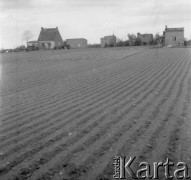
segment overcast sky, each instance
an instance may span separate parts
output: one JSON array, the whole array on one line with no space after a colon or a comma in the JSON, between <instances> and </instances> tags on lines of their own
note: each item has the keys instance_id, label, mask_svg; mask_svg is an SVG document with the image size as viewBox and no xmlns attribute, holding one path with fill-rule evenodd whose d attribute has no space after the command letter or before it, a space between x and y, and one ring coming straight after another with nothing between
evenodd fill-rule
<instances>
[{"instance_id":1,"label":"overcast sky","mask_svg":"<svg viewBox=\"0 0 191 180\"><path fill-rule=\"evenodd\" d=\"M58 27L64 41L66 38L86 38L89 43L100 43L100 39L102 36L115 34L119 38L125 40L128 33L154 33L158 32L161 34L167 24L170 27L185 27L185 37L191 39L191 0L0 0L0 48L12 48L25 43L22 39L22 35L25 30L31 30L33 34L33 38L30 40L37 40L41 27L50 28Z\"/></svg>"}]
</instances>

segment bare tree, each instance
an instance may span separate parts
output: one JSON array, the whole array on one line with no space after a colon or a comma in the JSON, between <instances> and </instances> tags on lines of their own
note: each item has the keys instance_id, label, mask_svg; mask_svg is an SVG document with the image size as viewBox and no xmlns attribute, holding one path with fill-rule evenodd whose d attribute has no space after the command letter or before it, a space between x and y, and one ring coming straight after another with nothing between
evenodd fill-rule
<instances>
[{"instance_id":1,"label":"bare tree","mask_svg":"<svg viewBox=\"0 0 191 180\"><path fill-rule=\"evenodd\" d=\"M116 43L120 42L121 41L123 40L117 37L116 39Z\"/></svg>"},{"instance_id":2,"label":"bare tree","mask_svg":"<svg viewBox=\"0 0 191 180\"><path fill-rule=\"evenodd\" d=\"M127 35L129 40L129 41L136 40L136 35L134 34L129 34Z\"/></svg>"},{"instance_id":3,"label":"bare tree","mask_svg":"<svg viewBox=\"0 0 191 180\"><path fill-rule=\"evenodd\" d=\"M128 34L127 36L129 41L129 45L132 46L137 45L137 41L138 43L137 39L138 39L135 34Z\"/></svg>"},{"instance_id":4,"label":"bare tree","mask_svg":"<svg viewBox=\"0 0 191 180\"><path fill-rule=\"evenodd\" d=\"M153 43L152 41L153 45L155 45L157 44L157 40L161 37L159 33L158 32L154 35L153 39Z\"/></svg>"},{"instance_id":5,"label":"bare tree","mask_svg":"<svg viewBox=\"0 0 191 180\"><path fill-rule=\"evenodd\" d=\"M157 32L154 37L155 40L159 38L160 36L159 32L158 34Z\"/></svg>"},{"instance_id":6,"label":"bare tree","mask_svg":"<svg viewBox=\"0 0 191 180\"><path fill-rule=\"evenodd\" d=\"M26 41L26 43L33 37L33 33L29 30L28 30L24 31L24 32L22 36L22 39Z\"/></svg>"}]
</instances>

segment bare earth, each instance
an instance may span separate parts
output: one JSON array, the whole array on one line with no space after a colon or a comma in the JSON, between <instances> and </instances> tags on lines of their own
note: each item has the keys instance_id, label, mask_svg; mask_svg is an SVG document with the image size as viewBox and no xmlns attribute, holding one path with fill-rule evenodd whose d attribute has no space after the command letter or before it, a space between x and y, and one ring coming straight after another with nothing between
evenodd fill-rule
<instances>
[{"instance_id":1,"label":"bare earth","mask_svg":"<svg viewBox=\"0 0 191 180\"><path fill-rule=\"evenodd\" d=\"M185 48L166 48L160 49L138 48L115 48L101 49L92 49L66 50L2 54L0 61L0 180L42 180L52 179L56 180L79 179L86 180L93 179L113 179L114 168L113 161L113 156L137 156L133 167L134 171L141 161L150 162L165 162L168 157L175 164L180 161L187 163L191 175L191 49ZM161 168L160 175L162 180L164 174Z\"/></svg>"}]
</instances>

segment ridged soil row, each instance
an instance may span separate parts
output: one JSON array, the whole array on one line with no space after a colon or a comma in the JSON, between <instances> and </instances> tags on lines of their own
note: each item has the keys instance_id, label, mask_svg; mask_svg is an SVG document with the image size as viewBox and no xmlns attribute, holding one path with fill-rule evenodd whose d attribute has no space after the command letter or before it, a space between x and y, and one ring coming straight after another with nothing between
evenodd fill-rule
<instances>
[{"instance_id":1,"label":"ridged soil row","mask_svg":"<svg viewBox=\"0 0 191 180\"><path fill-rule=\"evenodd\" d=\"M75 169L74 178L78 178L78 176L83 176L81 175L85 174L82 178L83 180L86 176L86 174L88 170L92 168L92 169L96 168L96 172L97 174L97 169L99 164L106 161L106 160L104 157L101 162L100 160L97 164L97 167L96 165L94 166L94 164L99 158L105 154L104 152L108 152L112 146L105 143L104 143L102 147L96 152L94 152L92 156L82 164ZM152 120L146 120L144 126L142 126L136 131L134 133L130 139L128 140L131 141L136 142L137 139L135 138L139 138L136 136L139 136L143 134L143 132L148 130L148 129L152 124ZM178 66L179 70L179 74L177 74L168 92L171 92L174 86L175 86L176 80L180 75L181 74L181 70ZM113 143L118 141L119 140L115 138L117 137L115 134L114 139L109 140L114 142ZM72 170L69 173L71 176L73 171L74 173L74 169L70 169ZM90 174L89 178L92 177L95 177L95 174L92 176L91 171ZM124 140L120 142L123 144L123 143L125 139L122 139ZM162 102L164 103L165 102L164 98ZM77 161L77 165L78 164L81 162ZM113 156L110 156L110 160L112 157ZM117 133L122 133L121 131ZM159 105L160 106L161 106L160 102ZM155 112L155 111L156 110L152 111ZM119 146L116 147L119 148ZM107 161L109 159L108 157ZM155 116L157 115L156 113ZM123 136L126 137L128 136ZM108 155L107 153L106 156ZM92 165L93 167L91 167ZM185 67L185 64L184 65Z\"/></svg>"},{"instance_id":2,"label":"ridged soil row","mask_svg":"<svg viewBox=\"0 0 191 180\"><path fill-rule=\"evenodd\" d=\"M75 77L75 79L77 83L76 85L76 83L74 84L77 88L77 84L78 85L79 85L78 80L77 82L76 77L79 81L79 74L75 75L67 74L69 75L64 78L61 78L62 79L62 83L65 83L65 86L61 88L64 90L66 89L67 91L68 87L68 84L70 89L71 89L70 86L71 86L70 81L70 80L74 75ZM91 70L85 71L80 72L80 77L85 74L87 79L87 73L92 73L90 72L94 69L89 69ZM56 82L55 79L59 80L58 79L60 78L59 75L57 79L56 77L54 80L54 82L50 82L49 84L55 85L53 84L58 84L57 80ZM41 89L39 90L38 86L34 86L34 88L35 88L40 91L36 91L39 93L37 94L42 94L39 92L43 90ZM52 74L50 70L50 73L49 70L46 74L46 72L44 73L45 75L50 74L50 75ZM44 84L46 85L41 85L43 84L41 83L38 84L42 87L47 85L48 83ZM61 71L62 74L66 72L65 71L63 68ZM102 66L104 67L100 67L99 70L104 68L107 66ZM48 91L46 90L48 89L43 89L44 92ZM113 64L112 62L111 64L107 65L109 66ZM4 103L3 99L2 102L6 105L5 103L6 101ZM80 80L83 80L81 77ZM51 68L55 68L54 66ZM10 96L6 96L4 97L8 97ZM16 89L15 85L14 88ZM4 98L5 100L7 99L5 98ZM43 83L43 78L42 81ZM38 75L38 72L37 73ZM33 78L34 80L34 77Z\"/></svg>"},{"instance_id":3,"label":"ridged soil row","mask_svg":"<svg viewBox=\"0 0 191 180\"><path fill-rule=\"evenodd\" d=\"M172 176L173 172L178 168L176 166L178 162L185 162L188 166L188 174L191 175L191 166L189 154L189 149L185 149L182 145L184 141L184 140L182 137L184 133L183 130L184 125L185 127L185 120L190 121L189 115L190 113L188 110L190 103L191 85L191 78L188 79L187 93L185 97L183 105L182 112L178 118L176 118L176 120L172 127L172 130L170 131L169 138L167 139L165 139L165 146L163 150L164 151L161 151L159 155L160 155L163 162L167 162L166 161L168 157L170 161L174 163L175 166L174 167L170 167L170 173ZM160 169L160 176L164 178L164 169Z\"/></svg>"},{"instance_id":4,"label":"ridged soil row","mask_svg":"<svg viewBox=\"0 0 191 180\"><path fill-rule=\"evenodd\" d=\"M76 110L72 112L72 114L76 111L78 111L78 109L74 109ZM26 129L28 130L30 126ZM5 139L7 138L9 137L5 137ZM19 131L21 131L20 128ZM41 123L43 122L38 122ZM23 128L22 131L23 132ZM133 87L133 86L132 85L132 87ZM102 98L102 97L101 96L101 98ZM80 106L80 108L81 108L81 107ZM9 128L9 130L10 130L10 129ZM24 133L22 133L22 134L23 134ZM7 135L6 134L6 136L7 136Z\"/></svg>"},{"instance_id":5,"label":"ridged soil row","mask_svg":"<svg viewBox=\"0 0 191 180\"><path fill-rule=\"evenodd\" d=\"M167 147L168 141L171 135L170 134L173 129L173 127L177 125L177 120L182 118L181 117L180 113L183 109L183 105L182 101L184 100L184 94L186 94L185 89L185 83L188 76L189 71L190 67L190 63L191 62L187 61L188 57L187 55L186 57L182 57L187 63L188 66L187 66L182 70L182 74L180 75L184 77L180 81L180 78L177 78L176 86L175 86L174 90L165 96L166 98L166 102L164 106L156 111L159 111L160 115L158 119L152 119L156 122L159 122L159 124L156 123L150 131L144 138L148 140L144 143L145 146L142 145L140 148L142 150L139 154L137 161L137 166L134 168L137 169L138 163L144 161L150 162L151 164L154 162L162 162L160 161L166 162L166 159L164 159L162 153L168 149ZM161 169L164 177L164 172L162 167ZM179 55L176 59L180 59ZM168 109L168 111L165 110ZM138 154L137 152L136 155Z\"/></svg>"},{"instance_id":6,"label":"ridged soil row","mask_svg":"<svg viewBox=\"0 0 191 180\"><path fill-rule=\"evenodd\" d=\"M37 88L40 89L40 92L36 91L34 92L36 93L35 98L37 98L39 104L45 105L47 104L42 104L41 101L38 100L43 98L43 94L48 94L45 92L47 91L49 96L48 97L53 99L49 99L50 102L49 102L51 106L51 102L52 100L53 102L57 101L60 97L63 98L67 98L64 100L68 100L65 102L70 102L70 100L74 94L76 97L80 96L83 91L84 90L88 91L88 88L91 88L90 84L94 85L93 84L100 85L100 82L98 83L98 79L103 79L101 82L103 83L106 83L106 81L104 82L104 78L105 80L111 74L108 74L108 69L110 69L113 67L107 67L106 72L104 68L101 72L90 74L93 78L91 82L88 75L87 77L87 73L83 76L85 76L85 78L81 77L76 77L75 78L75 79L78 78L78 80L75 80L71 85L71 79L68 80L67 80L70 84L70 85L66 91L65 95L64 93L64 89L67 87L65 83L67 82L63 81L61 82L65 84L65 86L64 86L60 83L57 84L56 88L57 89L49 87L51 88L51 92L49 89L50 88ZM31 102L28 103L26 102L23 103L22 100L23 106L20 105L18 99L16 99L17 104L16 105L16 109L9 112L8 117L3 118L4 124L9 123L8 119L9 120L11 121L13 117L19 113L20 114L22 114L22 107L25 112L27 104L29 104L28 109L32 110L31 107ZM25 97L31 90L30 91L26 91L23 95L23 92L18 94L16 97L21 95ZM121 70L121 71L118 70L116 74L121 72L122 71L129 70L130 67L127 68L129 69L122 69L120 66ZM80 89L79 93L76 92L77 88ZM82 83L84 84L85 81L86 84L86 86L82 86ZM73 95L69 92L68 91L68 90L72 91ZM13 101L14 100L11 100L11 104L14 104ZM47 103L47 99L43 100ZM84 80L83 81L81 84L80 80ZM44 95L46 99L47 98L47 96L46 96ZM116 75L115 74L116 73L112 74L112 75ZM108 76L105 78L106 74ZM53 94L53 96L51 95L50 97L50 94ZM72 87L73 85L74 83L74 87ZM56 96L56 100L54 99ZM12 117L10 114L12 113ZM74 80L74 78L72 79L72 80ZM59 89L59 91L56 90ZM132 71L131 69L130 72ZM101 74L102 76L99 75Z\"/></svg>"},{"instance_id":7,"label":"ridged soil row","mask_svg":"<svg viewBox=\"0 0 191 180\"><path fill-rule=\"evenodd\" d=\"M116 150L110 154L106 154L107 159L106 158L102 158L93 166L93 170L92 171L91 170L87 179L91 179L91 177L97 177L97 179L105 178L107 179L112 178L114 165L113 167L113 161L112 157L116 156L117 155L123 155L129 157L137 156L139 153L144 155L143 156L147 154L147 152L143 153L141 153L141 150L145 148L152 149L152 145L147 142L150 136L154 131L156 127L160 127L161 121L158 120L161 119L161 113L160 109L165 109L161 112L165 115L169 113L167 110L169 106L168 102L165 103L166 95L168 95L170 91L166 92L167 88L165 90L165 96L163 95L161 96L159 92L155 95L159 99L152 104L153 107L152 112L150 108L144 113L141 119L141 120L145 120L149 123L153 123L149 125L147 130L145 134L140 133L145 130L141 126L141 128L136 127L137 133L138 135L139 133L139 139L136 135L136 130L134 135L130 138L128 136L128 140L124 138L121 142L123 144L122 148L119 144L121 143L116 143L115 147L120 150ZM181 70L179 69L179 75L175 77L174 76L174 81L170 89L171 89L172 92L174 86L179 87L179 86L178 82L175 86L176 78L180 77ZM153 158L152 162L156 162L157 158ZM161 142L157 144L160 146ZM137 163L138 162L140 161L136 159ZM172 83L172 77L170 77ZM160 147L156 147L158 148L156 149L160 149ZM135 170L138 167L134 167ZM185 69L185 65L184 67L183 71ZM156 152L156 157L157 155L157 150ZM107 162L108 159L109 163ZM168 127L168 125L165 126ZM142 161L144 160L143 158ZM146 161L149 159L145 160Z\"/></svg>"},{"instance_id":8,"label":"ridged soil row","mask_svg":"<svg viewBox=\"0 0 191 180\"><path fill-rule=\"evenodd\" d=\"M50 88L43 88L43 86L40 87L42 88L34 88L36 89L40 89L40 91L35 91L35 97L40 105L42 110L42 105L46 106L46 104L42 104L42 101L38 101L42 99L46 103L47 103L47 97L49 98L49 102L50 106L52 104L51 101L55 102L56 101L61 97L62 99L67 97L66 102L70 102L69 99L71 99L73 95L70 95L69 89L76 97L80 96L83 89L87 91L86 89L92 87L89 85L93 84L98 83L98 79L107 79L105 77L105 75L109 76L108 72L110 72L108 69L110 69L114 66L109 67L105 67L101 71L103 72L97 72L92 75L92 71L87 77L87 73L82 73L86 75L80 75L80 79L78 76L72 79L73 83L72 85L71 82L71 78L68 78L67 83L65 81L62 81L62 84L57 82L56 87L56 89L51 87ZM31 109L31 102L24 102L24 104L21 100L22 106L19 103L19 99L16 98L16 108L15 111L13 107L11 107L11 112L8 112L8 116L4 118L2 116L4 123L5 124L10 122L7 120L11 120L14 118L13 117L17 116L19 111L19 115L23 114L23 110L26 111L27 104L28 106L28 110L30 107L30 111L38 109L38 107L33 107L36 109ZM22 98L26 98L30 92L32 90L24 92L18 93L17 93L16 97L18 96L18 97L22 95ZM128 70L133 71L129 69L131 68L135 68L137 66L132 67L128 67L128 69L121 68L120 72L116 67L114 71L118 70L117 73L119 73L122 71ZM89 77L90 75L94 77L93 78L91 82ZM80 89L80 93L77 93L76 88ZM11 100L11 104L15 104L13 100ZM106 83L106 81L101 80L102 83ZM81 86L84 85L84 81L86 84L86 86ZM45 99L41 98L45 95ZM2 107L5 107L5 103L3 101L4 106ZM6 115L5 111L4 113L3 112L4 116ZM63 94L65 90L66 92L67 93ZM106 72L105 68L108 68ZM112 76L115 75L112 72ZM45 92L48 92L48 96L46 95L47 93ZM64 82L65 86L62 85ZM120 63L116 64L115 65L115 66L119 64ZM101 69L97 70L100 71L100 70ZM86 76L85 77L85 78L82 77ZM68 82L69 86L67 84ZM74 87L71 86L75 85L74 86ZM78 80L75 79L77 78ZM19 120L18 118L17 121Z\"/></svg>"},{"instance_id":9,"label":"ridged soil row","mask_svg":"<svg viewBox=\"0 0 191 180\"><path fill-rule=\"evenodd\" d=\"M72 86L71 88L71 84L70 79L72 78L64 78L65 80L68 79L69 86L69 89L67 84L65 81L63 81L61 82L66 84L64 85L66 86L62 87L62 94L63 92L65 89L66 88L67 88L70 90L72 89L73 90ZM42 92L40 92L36 91L36 95L40 96L42 99L41 95L42 97L43 93L46 94L47 88L45 89L44 90L43 86L40 86L43 88L39 90ZM80 80L85 80L81 78L79 80L79 77L75 75L75 83L74 85L77 87L82 84L80 83L82 82L77 82ZM58 95L57 89L56 89L51 90L54 92L53 95L55 92L56 91ZM101 67L100 69L99 67L99 71L104 68L105 70L105 67ZM58 82L56 81L55 81L57 86L58 86ZM6 106L5 102L3 101L4 106ZM11 103L13 104L14 103L13 99ZM87 79L87 74L85 71L85 73ZM16 98L16 102L18 103L18 98L17 100ZM92 69L89 73L92 73ZM109 64L109 66L114 64L112 63L113 64ZM96 73L93 73L93 77L94 75ZM115 66L117 65L115 62ZM96 68L96 72L97 74L97 70ZM76 79L77 77L78 79L77 81ZM51 93L49 90L47 91ZM22 95L26 95L24 94L22 93ZM19 104L17 104L17 106L20 105ZM17 107L16 111L17 109L18 111L18 107ZM51 84L53 85L52 81ZM6 103L10 104L9 102ZM109 67L106 68L109 69ZM81 73L80 76L82 76ZM28 95L27 93L29 92L25 93ZM38 89L40 88L35 88ZM120 72L119 70L118 72ZM73 79L74 81L74 78ZM18 95L19 97L19 94ZM25 104L26 106L26 103Z\"/></svg>"},{"instance_id":10,"label":"ridged soil row","mask_svg":"<svg viewBox=\"0 0 191 180\"><path fill-rule=\"evenodd\" d=\"M6 129L10 131L12 129ZM79 109L74 109L77 110ZM72 108L73 108L73 107L72 106ZM68 108L67 109L68 111ZM69 107L69 109L70 109L70 108ZM38 116L37 115L37 117L38 117ZM21 124L20 123L20 125L21 125ZM5 136L5 138L6 138L6 137Z\"/></svg>"},{"instance_id":11,"label":"ridged soil row","mask_svg":"<svg viewBox=\"0 0 191 180\"><path fill-rule=\"evenodd\" d=\"M191 165L190 161L188 157L189 156L188 149L186 149L183 145L186 137L184 135L184 129L187 123L190 119L190 112L189 112L191 93L191 76L189 76L189 73L191 68L190 63L188 67L189 67L188 74L185 81L180 83L179 88L181 88L181 93L177 96L176 101L180 101L179 103L175 103L177 107L173 110L175 111L170 114L169 112L169 117L171 121L168 125L168 130L166 126L160 133L159 144L162 144L162 148L158 147L155 147L155 149L158 148L159 150L158 154L154 151L152 156L153 158L159 156L162 162L166 162L167 158L172 162L173 162L175 166L174 167L170 167L170 174L173 175L173 173L176 169L176 164L179 162L183 162L187 163L189 171L190 176L191 174L191 170L190 172ZM164 174L164 168L160 168L159 170L160 176L161 179L165 179ZM161 135L166 134L166 137ZM190 56L187 58L190 59Z\"/></svg>"},{"instance_id":12,"label":"ridged soil row","mask_svg":"<svg viewBox=\"0 0 191 180\"><path fill-rule=\"evenodd\" d=\"M163 142L165 146L165 144L163 141L166 139L163 136L161 139L161 137L163 133L169 138L172 128L177 121L177 119L179 119L182 117L176 117L180 115L176 112L181 110L183 110L183 108L181 102L181 101L184 96L182 93L183 93L185 81L186 81L190 68L191 61L188 61L188 54L187 56L183 58L186 63L186 68L182 69L182 73L178 79L177 77L175 88L165 96L166 98L167 105L168 109L167 113L166 113L162 115L166 115L161 119L160 124L155 130L152 134L152 135L149 139L150 148L149 146L144 147L142 152L140 156L141 160L144 160L148 155L148 157L152 156L152 152L157 149L158 146L156 145L161 145L162 143ZM183 76L181 79L179 78L182 76ZM177 109L176 107L177 105ZM157 142L156 140L157 138Z\"/></svg>"},{"instance_id":13,"label":"ridged soil row","mask_svg":"<svg viewBox=\"0 0 191 180\"><path fill-rule=\"evenodd\" d=\"M160 111L160 119L162 120L157 119L160 123L160 125L155 125L151 131L147 136L147 142L145 142L146 146L140 149L144 149L140 153L138 160L137 158L137 163L142 161L155 162L162 162L160 161L166 162L166 160L164 157L163 152L165 155L167 147L169 138L173 137L177 137L173 135L172 136L170 135L173 130L174 125L178 127L181 126L180 120L182 119L180 111L184 110L183 109L183 106L182 101L184 98L184 84L188 75L190 64L189 64L186 72L184 75L184 79L180 80L181 79L177 79L177 84L174 90L166 97L167 99L166 107L162 107L165 109L166 108L170 109L166 112L162 111ZM161 168L161 173L164 177L164 170L165 169ZM170 151L174 151L173 147ZM172 160L175 162L176 158ZM178 122L180 123L178 126ZM136 166L135 169L137 168Z\"/></svg>"},{"instance_id":14,"label":"ridged soil row","mask_svg":"<svg viewBox=\"0 0 191 180\"><path fill-rule=\"evenodd\" d=\"M14 149L15 150L11 152L13 152L17 150L18 150L18 147L17 147ZM79 127L81 123L82 124L81 122L79 125ZM26 142L29 143L31 142ZM24 145L24 144L23 143L23 145Z\"/></svg>"},{"instance_id":15,"label":"ridged soil row","mask_svg":"<svg viewBox=\"0 0 191 180\"><path fill-rule=\"evenodd\" d=\"M184 79L180 80L181 79L177 79L176 89L177 88L179 89L177 90L176 90L176 94L174 93L171 94L171 97L167 98L168 100L163 110L159 112L162 113L162 118L160 114L159 119L160 117L161 121L158 119L152 118L155 122L155 126L149 131L148 132L146 136L141 138L138 144L134 146L142 151L139 156L139 159L136 159L138 166L138 162L143 161L157 162L157 160L163 161L162 160L163 158L161 159L160 153L164 152L165 148L163 150L162 146L165 145L163 141L165 141L165 138L169 138L168 129L170 133L170 131L172 123L173 123L177 122L173 118L169 121L170 116L172 116L172 108L175 112L178 109L174 109L178 102L176 96L182 95L180 93L182 92L183 84L180 85L180 82L184 81ZM128 151L128 149L125 151L127 152L129 156L135 156L139 153L133 149L132 151ZM188 74L189 70L189 65L186 73L185 73L183 78L186 78ZM151 151L155 151L155 154L151 155ZM141 143L141 141L145 141L145 144ZM167 133L166 133L162 130L165 129ZM164 109L168 109L167 113ZM143 140L145 139L149 139L147 141ZM149 138L152 133L152 135L150 139ZM169 103L170 99L172 99L171 102L170 101ZM139 144L142 144L141 147ZM136 169L137 167L133 168ZM171 105L168 104L171 103ZM181 106L182 105L178 106L181 107ZM111 175L111 170L110 173Z\"/></svg>"},{"instance_id":16,"label":"ridged soil row","mask_svg":"<svg viewBox=\"0 0 191 180\"><path fill-rule=\"evenodd\" d=\"M88 81L89 85L87 84L87 86L83 87L83 90L81 86L79 87L78 85L78 89L80 89L80 92L73 90L73 88L72 87L72 91L75 91L71 93L73 94L68 93L64 95L61 93L57 92L58 94L62 94L61 95L57 97L57 100L54 100L53 97L50 97L50 99L48 95L47 99L48 97L49 99L50 100L46 99L45 98L46 104L42 104L45 106L44 108L46 108L47 104L47 100L48 101L50 105L51 105L57 101L58 101L58 99L63 98L65 100L61 102L61 104L63 103L67 103L68 105L68 102L72 104L76 101L72 102L71 101L71 96L75 95L75 98L78 103L78 98L84 99L84 97L79 96L82 95L80 94L85 95L85 93L89 91L89 88L93 88L90 86L92 82L93 81L89 82ZM100 88L100 91L102 90L101 87L103 87L103 85L107 82L102 80L100 84L100 81L98 85L97 79L96 81L95 78L93 84L97 86L93 89L96 90ZM8 123L9 123L9 118L11 122L12 120L13 122L12 118L13 119L15 115L17 115L13 110L13 115L10 116L10 115L5 119L3 119L5 124ZM14 110L17 112L19 110L19 114L21 117L19 117L15 120L14 118L14 121L19 121L19 119L22 119L22 117L25 117L20 115L24 113L25 112L20 111L18 108L19 104L17 106L17 110ZM123 69L122 73L123 72L127 70L129 69ZM116 71L119 73L122 71ZM118 79L116 80L119 80L119 77L117 77ZM60 88L62 91L62 86ZM31 107L30 110L33 110ZM52 100L53 98L53 102L51 102ZM29 107L27 110L29 111ZM45 90L44 94L46 92ZM43 110L42 107L41 110ZM91 92L94 93L96 92ZM141 66L140 68L142 68ZM100 78L102 78L101 76ZM54 88L53 90L55 90ZM41 93L43 93L42 91ZM25 111L25 108L24 109Z\"/></svg>"},{"instance_id":17,"label":"ridged soil row","mask_svg":"<svg viewBox=\"0 0 191 180\"><path fill-rule=\"evenodd\" d=\"M72 114L74 113L73 111ZM41 123L40 121L39 123ZM23 130L22 131L23 133Z\"/></svg>"},{"instance_id":18,"label":"ridged soil row","mask_svg":"<svg viewBox=\"0 0 191 180\"><path fill-rule=\"evenodd\" d=\"M73 67L69 73L68 71L64 71L63 73L62 69L58 71L62 71L59 73L57 72L48 76L43 74L39 77L39 75L37 72L37 81L33 82L33 79L30 80L30 77L25 77L25 79L26 79L24 84L20 83L18 83L19 81L11 88L10 87L8 92L7 89L3 90L2 88L3 95L11 93L16 93L17 91L24 90L28 89L30 86L30 88L35 85L36 87L39 83L41 84L46 83L51 81L53 82L55 78L60 77L65 77L70 73L70 75L76 75L81 72L84 71L90 70L91 68L92 67L88 64L90 66L85 66L82 64L78 64L74 69ZM102 63L95 66L95 64L94 63L94 67L99 67L103 65L103 63ZM117 59L114 59L114 64L116 60ZM110 63L106 62L106 65ZM16 86L16 91L15 89Z\"/></svg>"},{"instance_id":19,"label":"ridged soil row","mask_svg":"<svg viewBox=\"0 0 191 180\"><path fill-rule=\"evenodd\" d=\"M64 86L63 88L65 88ZM39 93L38 92L38 94L39 94Z\"/></svg>"},{"instance_id":20,"label":"ridged soil row","mask_svg":"<svg viewBox=\"0 0 191 180\"><path fill-rule=\"evenodd\" d=\"M90 145L97 140L102 137L107 131L106 129L108 129L108 126L106 126L104 130L103 128L101 135L100 133L96 133L98 134L94 137L94 135L91 139L90 137L88 141L88 138L85 143L84 143L79 147L78 148L73 150L73 151L70 150L71 153L70 154L69 152L70 156L68 155L65 157L66 159L70 157L70 159L72 155L79 151L81 151L85 149L85 147L83 147L84 145L88 146ZM121 136L123 133L124 132L134 124L133 120L130 124L125 127L127 129L125 129L121 132L118 133L118 136ZM50 170L48 174L51 176L52 176L52 173L55 172L55 169L51 168L51 170L49 169ZM119 119L118 118L114 120L115 122L116 123L112 125L114 125L118 122L120 121L118 120L122 118L122 116L121 118L119 114ZM57 169L59 165L57 165L56 167ZM82 144L80 143L82 142L78 143L78 144ZM128 111L127 109L127 111L126 114ZM124 113L123 115L125 115ZM102 134L103 132L104 134Z\"/></svg>"}]
</instances>

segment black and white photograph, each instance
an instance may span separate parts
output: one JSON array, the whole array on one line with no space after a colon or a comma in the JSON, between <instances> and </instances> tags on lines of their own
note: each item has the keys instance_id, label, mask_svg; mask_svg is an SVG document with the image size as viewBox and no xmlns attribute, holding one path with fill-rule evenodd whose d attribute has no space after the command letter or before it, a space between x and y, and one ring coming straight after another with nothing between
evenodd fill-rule
<instances>
[{"instance_id":1,"label":"black and white photograph","mask_svg":"<svg viewBox=\"0 0 191 180\"><path fill-rule=\"evenodd\" d=\"M147 180L191 180L191 0L0 0L0 180L138 180L142 179Z\"/></svg>"}]
</instances>

